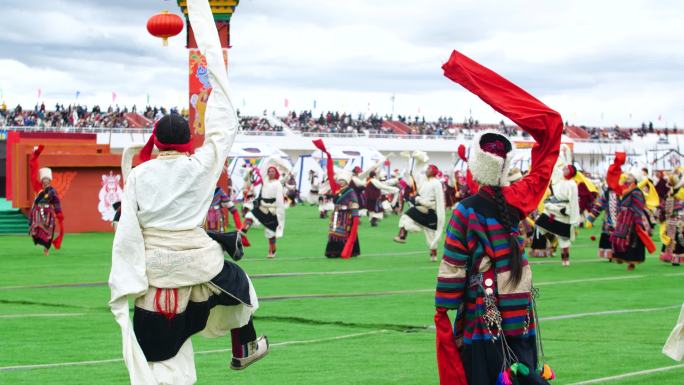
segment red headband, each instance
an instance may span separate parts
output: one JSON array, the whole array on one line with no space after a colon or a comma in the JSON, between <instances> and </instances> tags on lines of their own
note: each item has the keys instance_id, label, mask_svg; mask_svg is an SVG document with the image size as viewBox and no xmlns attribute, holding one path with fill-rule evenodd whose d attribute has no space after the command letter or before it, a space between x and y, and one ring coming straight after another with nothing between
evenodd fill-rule
<instances>
[{"instance_id":1,"label":"red headband","mask_svg":"<svg viewBox=\"0 0 684 385\"><path fill-rule=\"evenodd\" d=\"M180 144L168 144L159 142L156 136L156 130L159 119L155 124L152 134L143 148L140 152L139 157L141 162L145 162L151 159L151 154L155 145L160 151L169 151L171 150L183 153L193 153L194 147L191 139L188 143Z\"/></svg>"},{"instance_id":2,"label":"red headband","mask_svg":"<svg viewBox=\"0 0 684 385\"><path fill-rule=\"evenodd\" d=\"M267 172L271 170L272 168L275 172L275 179L279 179L280 175L280 174L279 170L275 167L274 166L270 166L267 170Z\"/></svg>"},{"instance_id":3,"label":"red headband","mask_svg":"<svg viewBox=\"0 0 684 385\"><path fill-rule=\"evenodd\" d=\"M434 176L438 176L440 173L439 169L433 164L431 164L428 166L428 170L432 170L434 175Z\"/></svg>"},{"instance_id":4,"label":"red headband","mask_svg":"<svg viewBox=\"0 0 684 385\"><path fill-rule=\"evenodd\" d=\"M572 165L567 165L566 167L570 175L566 176L566 179L570 179L574 178L577 173L577 172L576 168Z\"/></svg>"}]
</instances>

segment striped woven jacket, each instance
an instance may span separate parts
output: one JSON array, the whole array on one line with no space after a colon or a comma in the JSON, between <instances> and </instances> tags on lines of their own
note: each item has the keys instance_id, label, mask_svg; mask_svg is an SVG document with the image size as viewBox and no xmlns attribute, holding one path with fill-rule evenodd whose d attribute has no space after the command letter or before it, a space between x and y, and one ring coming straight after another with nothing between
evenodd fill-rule
<instances>
[{"instance_id":1,"label":"striped woven jacket","mask_svg":"<svg viewBox=\"0 0 684 385\"><path fill-rule=\"evenodd\" d=\"M492 328L487 326L483 318L485 311L485 287L475 279L479 274L492 269L495 278L494 293L497 300L497 307L502 317L502 330L506 336L535 335L535 329L531 296L531 273L526 256L523 253L523 275L519 284L514 287L508 284L510 273L510 244L508 240L509 234L514 233L522 250L522 238L517 235L517 228L505 229L501 222L497 207L491 196L482 191L460 202L453 211L447 229L444 253L439 270L435 300L436 307L458 310L455 332L456 336L462 334L465 343L470 343L474 340L487 340L492 338ZM514 208L509 206L510 213L517 212Z\"/></svg>"}]
</instances>

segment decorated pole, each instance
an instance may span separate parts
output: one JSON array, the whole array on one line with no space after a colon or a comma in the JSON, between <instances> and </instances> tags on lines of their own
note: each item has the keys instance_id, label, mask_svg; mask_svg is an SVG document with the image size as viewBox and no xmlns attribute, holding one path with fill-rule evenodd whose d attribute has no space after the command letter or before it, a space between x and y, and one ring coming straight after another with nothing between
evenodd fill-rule
<instances>
[{"instance_id":1,"label":"decorated pole","mask_svg":"<svg viewBox=\"0 0 684 385\"><path fill-rule=\"evenodd\" d=\"M197 48L192 26L187 17L188 13L186 0L178 0L177 2L186 18L187 30L187 45L189 56L189 98L188 115L193 141L196 147L202 145L204 134L204 114L211 89L206 68L206 60ZM228 48L230 48L230 20L240 0L209 0L221 43L224 50L224 59L228 67Z\"/></svg>"}]
</instances>

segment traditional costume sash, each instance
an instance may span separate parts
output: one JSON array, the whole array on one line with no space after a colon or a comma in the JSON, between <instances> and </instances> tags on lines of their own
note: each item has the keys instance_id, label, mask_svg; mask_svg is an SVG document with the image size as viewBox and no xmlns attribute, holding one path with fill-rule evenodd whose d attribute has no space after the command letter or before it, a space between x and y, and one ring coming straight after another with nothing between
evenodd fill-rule
<instances>
[{"instance_id":1,"label":"traditional costume sash","mask_svg":"<svg viewBox=\"0 0 684 385\"><path fill-rule=\"evenodd\" d=\"M166 231L155 229L144 229L143 234L145 245L146 273L150 286L161 288L174 288L184 286L190 286L210 281L214 277L222 270L224 261L223 251L220 245L212 240L202 228L196 228L191 230L177 231Z\"/></svg>"}]
</instances>

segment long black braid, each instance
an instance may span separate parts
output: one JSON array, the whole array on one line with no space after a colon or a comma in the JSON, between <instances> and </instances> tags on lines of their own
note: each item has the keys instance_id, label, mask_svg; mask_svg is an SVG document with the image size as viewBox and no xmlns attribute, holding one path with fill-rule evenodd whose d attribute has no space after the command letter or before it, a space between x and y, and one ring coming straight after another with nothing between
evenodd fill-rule
<instances>
[{"instance_id":1,"label":"long black braid","mask_svg":"<svg viewBox=\"0 0 684 385\"><path fill-rule=\"evenodd\" d=\"M523 264L522 254L519 245L517 236L511 232L515 224L516 234L519 224L519 220L512 218L508 205L505 200L501 187L497 186L491 186L493 192L492 196L496 204L500 219L505 230L508 234L509 247L511 251L510 258L510 278L508 283L509 287L514 288L519 284L522 278Z\"/></svg>"}]
</instances>

